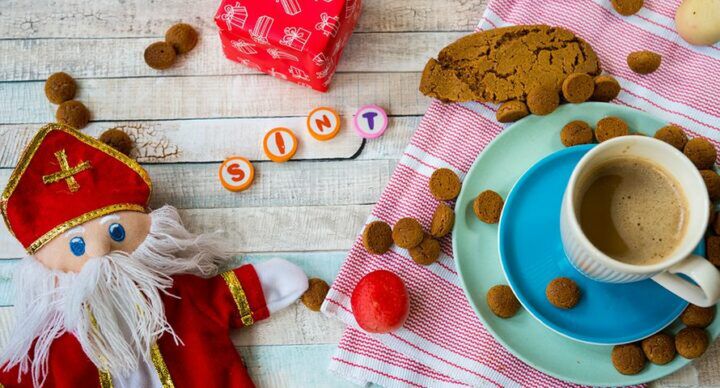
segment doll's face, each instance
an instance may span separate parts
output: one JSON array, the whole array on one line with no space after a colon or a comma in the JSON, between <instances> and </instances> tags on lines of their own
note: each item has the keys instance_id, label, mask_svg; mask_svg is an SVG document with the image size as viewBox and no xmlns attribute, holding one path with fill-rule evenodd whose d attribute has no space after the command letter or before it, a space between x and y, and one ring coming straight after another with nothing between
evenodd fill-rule
<instances>
[{"instance_id":1,"label":"doll's face","mask_svg":"<svg viewBox=\"0 0 720 388\"><path fill-rule=\"evenodd\" d=\"M67 272L80 272L83 266L90 258L103 256L112 251L123 251L131 254L146 238L150 230L151 219L148 214L132 211L120 211L109 215L91 220L56 237L36 252L35 257L46 267Z\"/></svg>"}]
</instances>

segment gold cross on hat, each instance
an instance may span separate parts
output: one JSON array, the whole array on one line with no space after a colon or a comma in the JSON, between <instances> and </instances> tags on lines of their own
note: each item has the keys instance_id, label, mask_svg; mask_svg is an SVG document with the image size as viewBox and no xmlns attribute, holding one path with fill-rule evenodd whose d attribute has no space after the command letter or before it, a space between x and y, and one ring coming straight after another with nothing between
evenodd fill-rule
<instances>
[{"instance_id":1,"label":"gold cross on hat","mask_svg":"<svg viewBox=\"0 0 720 388\"><path fill-rule=\"evenodd\" d=\"M54 154L58 161L61 170L51 174L42 177L44 184L51 184L63 180L67 183L68 187L71 192L76 192L80 186L74 176L79 173L92 167L88 161L83 161L74 167L70 168L67 158L66 151L63 149L58 151Z\"/></svg>"}]
</instances>

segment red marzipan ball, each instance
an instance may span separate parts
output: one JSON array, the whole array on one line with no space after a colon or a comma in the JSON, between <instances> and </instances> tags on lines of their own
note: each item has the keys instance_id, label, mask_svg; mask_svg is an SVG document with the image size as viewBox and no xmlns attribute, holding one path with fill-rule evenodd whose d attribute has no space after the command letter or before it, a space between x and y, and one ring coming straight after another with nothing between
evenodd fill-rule
<instances>
[{"instance_id":1,"label":"red marzipan ball","mask_svg":"<svg viewBox=\"0 0 720 388\"><path fill-rule=\"evenodd\" d=\"M377 270L366 275L357 284L351 296L351 303L353 314L359 326L367 332L376 333L388 333L401 327L408 316L409 310L409 297L402 279L392 272L385 270Z\"/></svg>"}]
</instances>

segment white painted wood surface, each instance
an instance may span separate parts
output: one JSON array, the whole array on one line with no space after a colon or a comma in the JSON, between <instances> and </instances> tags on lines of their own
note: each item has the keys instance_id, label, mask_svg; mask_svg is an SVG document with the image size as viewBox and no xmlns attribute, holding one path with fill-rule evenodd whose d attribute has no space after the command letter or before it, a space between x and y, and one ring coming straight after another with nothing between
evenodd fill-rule
<instances>
[{"instance_id":1,"label":"white painted wood surface","mask_svg":"<svg viewBox=\"0 0 720 388\"><path fill-rule=\"evenodd\" d=\"M221 227L234 239L237 252L247 252L250 261L280 255L300 264L308 274L331 282L371 207L379 195L429 101L417 92L419 74L427 59L445 45L474 28L487 0L365 0L359 26L349 43L330 92L323 95L246 69L223 58L212 17L219 1L68 0L61 2L50 0L6 0L0 3L0 186L4 186L23 146L41 124L53 120L55 107L43 97L43 81L52 72L63 70L79 79L79 98L92 110L93 122L85 131L95 136L111 126L127 130L139 145L132 154L145 164L155 183L153 206L170 203L180 208L191 230L212 230ZM347 384L324 371L343 327L296 304L259 326L233 334L233 340L247 360L248 368L260 386L342 386ZM201 33L200 45L173 68L162 73L146 67L141 53L149 43L160 39L169 25L181 21L195 25ZM720 385L720 349L717 345L693 365L655 384L659 386L684 387ZM237 153L256 161L257 179L251 190L239 194L225 191L216 180L218 162ZM348 121L358 106L373 102L386 108L391 115L390 128L383 138L365 143L350 131ZM268 162L258 146L264 132L274 126L293 127L302 144L294 161L281 165ZM322 105L334 106L343 117L345 128L337 138L327 143L314 142L304 131L304 117L310 109ZM0 259L21 257L22 251L0 225ZM0 328L10 326L12 307L1 307ZM0 347L6 338L7 330L0 330Z\"/></svg>"}]
</instances>

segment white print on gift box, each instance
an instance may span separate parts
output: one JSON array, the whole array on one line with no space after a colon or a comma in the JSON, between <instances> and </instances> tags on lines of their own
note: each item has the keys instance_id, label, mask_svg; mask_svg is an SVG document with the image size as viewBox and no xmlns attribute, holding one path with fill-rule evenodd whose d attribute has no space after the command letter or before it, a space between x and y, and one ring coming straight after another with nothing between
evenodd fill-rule
<instances>
[{"instance_id":1,"label":"white print on gift box","mask_svg":"<svg viewBox=\"0 0 720 388\"><path fill-rule=\"evenodd\" d=\"M268 35L274 21L274 18L267 16L262 16L257 19L254 28L250 32L252 39L256 42L262 44L268 44Z\"/></svg>"},{"instance_id":2,"label":"white print on gift box","mask_svg":"<svg viewBox=\"0 0 720 388\"><path fill-rule=\"evenodd\" d=\"M300 5L297 0L276 0L276 3L279 2L282 4L283 9L285 13L292 16L301 13L301 9Z\"/></svg>"},{"instance_id":3,"label":"white print on gift box","mask_svg":"<svg viewBox=\"0 0 720 388\"><path fill-rule=\"evenodd\" d=\"M326 78L323 82L323 86L328 87L330 84L334 75L335 74L332 74Z\"/></svg>"},{"instance_id":4,"label":"white print on gift box","mask_svg":"<svg viewBox=\"0 0 720 388\"><path fill-rule=\"evenodd\" d=\"M275 48L269 48L268 47L267 52L273 59L285 59L295 61L299 61L298 57L284 51L279 50Z\"/></svg>"},{"instance_id":5,"label":"white print on gift box","mask_svg":"<svg viewBox=\"0 0 720 388\"><path fill-rule=\"evenodd\" d=\"M353 13L357 7L358 5L359 0L346 0L345 9L345 18L350 18L350 17Z\"/></svg>"},{"instance_id":6,"label":"white print on gift box","mask_svg":"<svg viewBox=\"0 0 720 388\"><path fill-rule=\"evenodd\" d=\"M290 66L288 71L292 76L293 78L300 79L305 81L309 81L309 75L303 70L293 66Z\"/></svg>"},{"instance_id":7,"label":"white print on gift box","mask_svg":"<svg viewBox=\"0 0 720 388\"><path fill-rule=\"evenodd\" d=\"M239 63L245 66L255 69L259 71L262 71L262 68L258 65L245 58L237 57Z\"/></svg>"},{"instance_id":8,"label":"white print on gift box","mask_svg":"<svg viewBox=\"0 0 720 388\"><path fill-rule=\"evenodd\" d=\"M332 58L326 62L324 67L321 71L317 72L316 73L316 78L321 79L327 77L331 72L334 67L334 61Z\"/></svg>"},{"instance_id":9,"label":"white print on gift box","mask_svg":"<svg viewBox=\"0 0 720 388\"><path fill-rule=\"evenodd\" d=\"M231 45L236 49L242 53L248 55L252 55L257 54L258 51L255 48L256 44L248 42L241 39L231 41Z\"/></svg>"},{"instance_id":10,"label":"white print on gift box","mask_svg":"<svg viewBox=\"0 0 720 388\"><path fill-rule=\"evenodd\" d=\"M285 46L289 47L298 51L303 51L311 35L310 31L301 27L286 27L284 30L284 34L283 38L278 42Z\"/></svg>"},{"instance_id":11,"label":"white print on gift box","mask_svg":"<svg viewBox=\"0 0 720 388\"><path fill-rule=\"evenodd\" d=\"M345 36L337 40L334 46L332 54L331 53L332 57L336 57L339 51L344 47L347 42L349 38L349 36Z\"/></svg>"},{"instance_id":12,"label":"white print on gift box","mask_svg":"<svg viewBox=\"0 0 720 388\"><path fill-rule=\"evenodd\" d=\"M327 58L324 53L318 53L318 54L314 56L313 60L312 60L314 64L315 64L318 66L322 66L327 62Z\"/></svg>"},{"instance_id":13,"label":"white print on gift box","mask_svg":"<svg viewBox=\"0 0 720 388\"><path fill-rule=\"evenodd\" d=\"M337 35L339 28L339 16L331 16L324 12L320 16L320 22L316 23L315 28L317 30L322 31L323 35L330 37L334 37Z\"/></svg>"},{"instance_id":14,"label":"white print on gift box","mask_svg":"<svg viewBox=\"0 0 720 388\"><path fill-rule=\"evenodd\" d=\"M287 76L284 74L276 71L273 66L268 72L271 75L277 78L284 79L282 80L287 80Z\"/></svg>"},{"instance_id":15,"label":"white print on gift box","mask_svg":"<svg viewBox=\"0 0 720 388\"><path fill-rule=\"evenodd\" d=\"M237 1L234 6L229 5L229 4L224 7L224 14L220 15L221 20L225 21L228 30L232 30L234 27L239 29L243 29L245 25L246 21L248 17L247 8L243 6Z\"/></svg>"}]
</instances>

